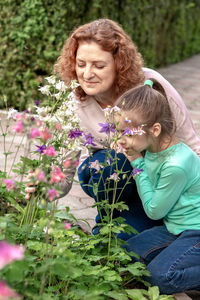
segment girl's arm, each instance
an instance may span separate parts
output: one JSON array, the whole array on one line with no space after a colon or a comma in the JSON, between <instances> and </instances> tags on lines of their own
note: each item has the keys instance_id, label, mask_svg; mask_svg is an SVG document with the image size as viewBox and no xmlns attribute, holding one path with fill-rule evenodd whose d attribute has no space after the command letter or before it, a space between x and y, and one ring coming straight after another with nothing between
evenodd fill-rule
<instances>
[{"instance_id":1,"label":"girl's arm","mask_svg":"<svg viewBox=\"0 0 200 300\"><path fill-rule=\"evenodd\" d=\"M161 172L157 181L157 185L155 188L152 184L147 174L145 167L144 159L140 157L132 162L131 163L132 166L144 170L138 175L136 175L136 183L138 192L143 204L144 209L148 217L155 220L165 217L172 208L179 198L183 192L187 182L187 177L184 170L180 167L176 166L163 165Z\"/></svg>"}]
</instances>

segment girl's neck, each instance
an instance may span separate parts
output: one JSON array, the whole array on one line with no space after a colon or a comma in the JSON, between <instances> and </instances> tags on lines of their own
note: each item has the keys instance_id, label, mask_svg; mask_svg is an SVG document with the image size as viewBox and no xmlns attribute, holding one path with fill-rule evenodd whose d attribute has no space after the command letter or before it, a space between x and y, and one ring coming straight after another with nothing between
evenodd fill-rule
<instances>
[{"instance_id":1,"label":"girl's neck","mask_svg":"<svg viewBox=\"0 0 200 300\"><path fill-rule=\"evenodd\" d=\"M163 141L159 141L153 145L149 151L154 153L163 151L172 146L180 142L179 141L176 137L166 137L161 140Z\"/></svg>"}]
</instances>

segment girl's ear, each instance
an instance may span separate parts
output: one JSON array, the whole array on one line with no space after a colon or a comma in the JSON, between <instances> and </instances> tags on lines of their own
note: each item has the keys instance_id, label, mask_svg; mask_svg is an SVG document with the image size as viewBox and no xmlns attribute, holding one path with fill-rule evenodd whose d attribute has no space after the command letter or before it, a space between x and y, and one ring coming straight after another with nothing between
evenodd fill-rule
<instances>
[{"instance_id":1,"label":"girl's ear","mask_svg":"<svg viewBox=\"0 0 200 300\"><path fill-rule=\"evenodd\" d=\"M159 123L154 123L154 124L150 129L151 134L156 138L159 137L159 136L161 132L161 124Z\"/></svg>"}]
</instances>

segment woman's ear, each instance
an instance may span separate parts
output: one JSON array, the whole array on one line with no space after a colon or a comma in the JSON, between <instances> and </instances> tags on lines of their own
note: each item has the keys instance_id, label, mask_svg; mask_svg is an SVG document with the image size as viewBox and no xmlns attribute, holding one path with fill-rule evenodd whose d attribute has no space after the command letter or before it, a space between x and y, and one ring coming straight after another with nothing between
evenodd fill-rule
<instances>
[{"instance_id":1,"label":"woman's ear","mask_svg":"<svg viewBox=\"0 0 200 300\"><path fill-rule=\"evenodd\" d=\"M154 123L154 125L150 128L150 132L155 138L159 137L159 136L161 132L161 124L159 123Z\"/></svg>"}]
</instances>

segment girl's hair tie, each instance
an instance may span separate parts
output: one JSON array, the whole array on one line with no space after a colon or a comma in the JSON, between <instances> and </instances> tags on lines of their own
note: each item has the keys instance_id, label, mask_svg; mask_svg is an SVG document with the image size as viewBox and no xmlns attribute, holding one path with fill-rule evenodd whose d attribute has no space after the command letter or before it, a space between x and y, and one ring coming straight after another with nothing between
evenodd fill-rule
<instances>
[{"instance_id":1,"label":"girl's hair tie","mask_svg":"<svg viewBox=\"0 0 200 300\"><path fill-rule=\"evenodd\" d=\"M148 85L152 87L153 87L153 81L149 79L147 79L146 81L145 79L144 85Z\"/></svg>"}]
</instances>

